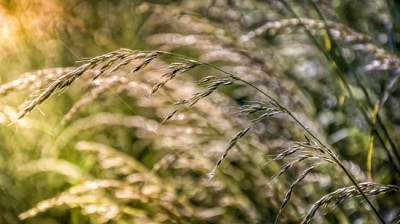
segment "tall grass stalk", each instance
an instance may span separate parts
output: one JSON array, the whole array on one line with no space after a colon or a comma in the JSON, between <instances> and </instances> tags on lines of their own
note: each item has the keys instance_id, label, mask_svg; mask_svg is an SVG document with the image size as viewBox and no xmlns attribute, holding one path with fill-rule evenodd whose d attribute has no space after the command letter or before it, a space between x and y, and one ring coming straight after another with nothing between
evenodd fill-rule
<instances>
[{"instance_id":1,"label":"tall grass stalk","mask_svg":"<svg viewBox=\"0 0 400 224\"><path fill-rule=\"evenodd\" d=\"M250 0L180 1L157 3L153 1L89 1L47 2L43 0L29 1L7 1L0 5L0 62L0 77L4 84L0 85L0 176L0 223L16 224L21 222L88 223L232 223L384 222L395 222L398 218L400 168L399 135L399 77L400 72L398 4L393 1L335 1L320 0L302 1L280 0L258 1ZM317 212L325 208L330 210L318 216ZM15 78L10 75L32 71ZM70 68L77 58L84 58Z\"/></svg>"},{"instance_id":2,"label":"tall grass stalk","mask_svg":"<svg viewBox=\"0 0 400 224\"><path fill-rule=\"evenodd\" d=\"M109 68L112 68L110 72L111 73L117 70L123 65L129 64L124 61L122 63L118 62L132 54L134 59L141 57L145 60L133 69L131 73L140 71L156 57L160 55L170 55L184 62L181 64L171 64L170 68L171 72L167 73L162 76L167 78L155 85L150 92L150 96L165 85L167 81L172 80L179 73L185 72L199 65L208 66L226 75L232 79L240 82L251 87L260 93L273 103L279 111L281 111L293 119L303 130L308 135L315 141L322 151L326 152L330 157L340 168L350 180L374 212L378 219L385 224L384 220L360 187L355 179L345 167L331 148L330 148L311 132L307 126L297 119L292 112L267 93L251 83L229 72L223 70L209 63L204 63L182 55L169 52L159 51L147 51L142 52L125 49L120 50L101 56L96 57L93 59L88 59L89 63L82 66L74 71L63 76L47 87L44 92L31 102L27 107L23 109L18 119L22 118L29 112L45 101L59 89L64 89L69 86L82 74L98 65L98 57L101 63L111 56L117 55L116 59L112 58L103 65L99 73L95 75L93 79L97 78ZM248 128L238 133L237 133L229 143L224 153L221 158L216 164L215 168L208 174L209 178L213 178L218 167L226 157L229 151L236 143L240 139L248 132L250 128ZM219 82L218 80L213 82L211 88L205 92L204 96L199 95L199 98L192 98L184 102L184 104L188 103L191 108L198 100L209 95L218 88L218 83L228 85L232 82L225 83L225 81ZM289 191L291 192L296 183L302 180L315 166L307 168L298 180L296 180ZM175 109L164 121L171 119L177 111ZM290 196L287 195L284 203L281 208L284 208ZM128 53L120 58L119 52ZM118 64L113 68L113 64Z\"/></svg>"}]
</instances>

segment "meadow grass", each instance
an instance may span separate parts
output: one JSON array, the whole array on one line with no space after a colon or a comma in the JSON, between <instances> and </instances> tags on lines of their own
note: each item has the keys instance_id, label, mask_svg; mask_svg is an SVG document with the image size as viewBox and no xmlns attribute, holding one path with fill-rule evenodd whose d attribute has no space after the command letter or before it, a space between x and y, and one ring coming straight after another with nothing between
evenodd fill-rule
<instances>
[{"instance_id":1,"label":"meadow grass","mask_svg":"<svg viewBox=\"0 0 400 224\"><path fill-rule=\"evenodd\" d=\"M6 23L0 27L16 37L6 44L0 37L0 45L5 47L0 59L8 62L1 70L5 81L0 87L1 102L0 207L2 213L0 223L196 223L356 223L395 223L399 221L399 175L400 171L399 126L398 55L398 12L390 8L400 6L389 1L365 1L332 3L328 1L212 1L208 2L180 1L174 3L126 2L91 2L47 3L37 0L29 4L8 2L0 5ZM22 55L24 59L18 68L13 60ZM44 29L43 21L53 16L52 23ZM12 79L7 75L21 73L31 71ZM37 19L28 20L37 11ZM356 6L365 9L356 12ZM14 43L22 47L11 48Z\"/></svg>"}]
</instances>

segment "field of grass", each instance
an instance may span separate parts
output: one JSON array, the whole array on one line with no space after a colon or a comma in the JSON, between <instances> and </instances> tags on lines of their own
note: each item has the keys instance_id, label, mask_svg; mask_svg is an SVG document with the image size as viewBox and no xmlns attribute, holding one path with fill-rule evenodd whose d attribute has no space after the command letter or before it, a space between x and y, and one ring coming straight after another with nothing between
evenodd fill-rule
<instances>
[{"instance_id":1,"label":"field of grass","mask_svg":"<svg viewBox=\"0 0 400 224\"><path fill-rule=\"evenodd\" d=\"M0 0L0 224L33 223L275 223L400 223L400 56L400 4L392 0L310 0L300 1L278 0L211 0L205 1L183 0L134 0L89 0L85 1L37 0L24 1Z\"/></svg>"}]
</instances>

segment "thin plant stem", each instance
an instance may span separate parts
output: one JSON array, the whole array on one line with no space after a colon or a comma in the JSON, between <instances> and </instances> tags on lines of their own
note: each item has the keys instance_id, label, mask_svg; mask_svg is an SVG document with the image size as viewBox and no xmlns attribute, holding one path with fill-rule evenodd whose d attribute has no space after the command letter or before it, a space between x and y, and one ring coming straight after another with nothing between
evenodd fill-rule
<instances>
[{"instance_id":1,"label":"thin plant stem","mask_svg":"<svg viewBox=\"0 0 400 224\"><path fill-rule=\"evenodd\" d=\"M290 111L287 111L288 113L304 130L327 150L332 158L339 166L345 173L346 175L357 189L366 201L373 211L378 219L379 219L381 223L385 224L385 220L381 216L378 211L362 190L354 178L349 172L335 155L334 155L332 150L324 145L315 135L311 132L299 121L292 115ZM280 2L284 4L286 8L288 8L291 13L297 18L301 21L301 19L292 8L285 0L280 0ZM317 42L308 29L305 29L308 35L312 37L313 41L317 44L318 48L322 49L322 48ZM324 50L321 50L327 57L328 55ZM264 95L268 95L269 94L264 93ZM328 34L329 36L329 31Z\"/></svg>"},{"instance_id":2,"label":"thin plant stem","mask_svg":"<svg viewBox=\"0 0 400 224\"><path fill-rule=\"evenodd\" d=\"M394 155L395 155L398 162L400 162L400 156L398 147L389 133L381 118L380 114L378 112L376 119L379 126L381 128L390 144ZM374 104L368 92L356 71L353 70L346 60L343 60L344 65L348 68L355 78L357 83L360 87L370 107L374 107ZM340 48L339 44L331 37L327 23L324 17L316 4L312 1L310 1L312 5L320 17L324 22L327 30L327 34L330 40L333 44L333 46ZM350 88L344 78L343 74L339 69L335 67L335 69L343 82L353 101L356 101L354 97ZM362 111L365 118L369 123L373 130L372 132L378 134L378 132L376 129L376 122L370 119L366 111ZM389 160L394 164L394 168L396 169L397 173L400 173L399 169L393 161L391 157L389 150L379 135L379 138L381 142L388 155ZM319 48L323 54L326 56L328 60L333 61L332 57L325 51L320 47ZM340 58L344 58L340 50L336 52ZM383 107L384 102L380 101L380 107Z\"/></svg>"}]
</instances>

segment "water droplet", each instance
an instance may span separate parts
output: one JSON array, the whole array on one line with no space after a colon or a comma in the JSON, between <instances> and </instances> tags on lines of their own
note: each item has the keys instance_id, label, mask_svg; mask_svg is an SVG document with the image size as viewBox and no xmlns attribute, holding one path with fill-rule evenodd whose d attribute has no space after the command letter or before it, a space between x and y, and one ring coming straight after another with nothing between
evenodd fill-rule
<instances>
[{"instance_id":1,"label":"water droplet","mask_svg":"<svg viewBox=\"0 0 400 224\"><path fill-rule=\"evenodd\" d=\"M211 180L215 175L215 171L213 171L207 174L207 176L209 181L211 181Z\"/></svg>"}]
</instances>

